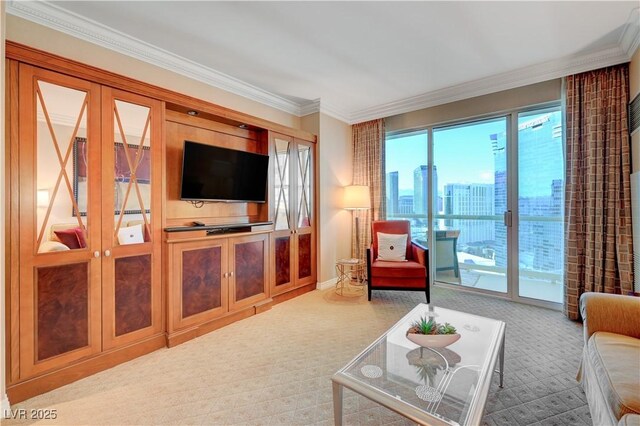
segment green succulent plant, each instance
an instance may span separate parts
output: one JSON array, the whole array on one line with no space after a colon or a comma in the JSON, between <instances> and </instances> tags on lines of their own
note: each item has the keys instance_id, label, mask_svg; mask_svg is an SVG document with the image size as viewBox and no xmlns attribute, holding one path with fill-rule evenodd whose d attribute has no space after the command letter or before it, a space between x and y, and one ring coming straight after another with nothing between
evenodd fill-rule
<instances>
[{"instance_id":1,"label":"green succulent plant","mask_svg":"<svg viewBox=\"0 0 640 426\"><path fill-rule=\"evenodd\" d=\"M448 323L443 324L445 325L440 325L438 329L438 334L446 334L444 335L451 334L455 334L456 332L456 328L450 324Z\"/></svg>"},{"instance_id":2,"label":"green succulent plant","mask_svg":"<svg viewBox=\"0 0 640 426\"><path fill-rule=\"evenodd\" d=\"M439 324L432 317L422 316L419 319L412 322L408 331L408 333L428 335L443 334L456 334L456 328L449 323Z\"/></svg>"}]
</instances>

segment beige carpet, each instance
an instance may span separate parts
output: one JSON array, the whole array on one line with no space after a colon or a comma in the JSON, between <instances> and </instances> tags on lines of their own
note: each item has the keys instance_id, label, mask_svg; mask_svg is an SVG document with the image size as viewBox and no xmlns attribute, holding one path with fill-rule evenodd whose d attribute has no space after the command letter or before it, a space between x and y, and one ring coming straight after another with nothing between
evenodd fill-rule
<instances>
[{"instance_id":1,"label":"beige carpet","mask_svg":"<svg viewBox=\"0 0 640 426\"><path fill-rule=\"evenodd\" d=\"M245 424L250 425L333 424L332 411L331 375L417 304L424 301L424 293L396 292L374 292L374 300L369 304L365 298L340 298L326 290L313 292L276 306L269 311L231 325L171 349L164 349L16 405L11 408L57 409L58 419L52 424ZM432 289L432 300L435 305L473 313L507 321L505 388L501 390L493 383L483 423L487 425L521 425L538 423L552 425L579 425L591 423L583 393L574 379L582 348L581 325L565 319L559 312L441 288ZM410 423L397 415L345 390L345 424L401 424ZM32 421L2 421L3 425L27 424Z\"/></svg>"}]
</instances>

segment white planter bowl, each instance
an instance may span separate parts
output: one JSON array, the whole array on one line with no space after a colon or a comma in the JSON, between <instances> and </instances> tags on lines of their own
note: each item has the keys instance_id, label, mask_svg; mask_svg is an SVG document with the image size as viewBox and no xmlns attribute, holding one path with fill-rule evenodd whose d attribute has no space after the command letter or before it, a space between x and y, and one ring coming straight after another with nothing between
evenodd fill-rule
<instances>
[{"instance_id":1,"label":"white planter bowl","mask_svg":"<svg viewBox=\"0 0 640 426\"><path fill-rule=\"evenodd\" d=\"M430 335L417 334L411 333L406 334L407 339L416 344L423 347L438 348L442 348L450 345L454 343L461 338L460 334Z\"/></svg>"}]
</instances>

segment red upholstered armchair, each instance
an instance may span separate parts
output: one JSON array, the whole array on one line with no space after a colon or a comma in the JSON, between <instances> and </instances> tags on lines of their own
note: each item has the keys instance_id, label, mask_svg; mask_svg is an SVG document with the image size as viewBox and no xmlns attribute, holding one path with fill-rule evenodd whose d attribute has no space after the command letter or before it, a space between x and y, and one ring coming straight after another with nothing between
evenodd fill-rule
<instances>
[{"instance_id":1,"label":"red upholstered armchair","mask_svg":"<svg viewBox=\"0 0 640 426\"><path fill-rule=\"evenodd\" d=\"M430 303L430 292L428 278L428 253L426 248L416 243L411 241L410 221L405 220L398 220L394 221L373 221L372 226L372 246L367 251L368 297L370 302L372 290L425 291L427 303ZM406 253L407 262L399 262L378 260L378 233L393 234L407 234Z\"/></svg>"}]
</instances>

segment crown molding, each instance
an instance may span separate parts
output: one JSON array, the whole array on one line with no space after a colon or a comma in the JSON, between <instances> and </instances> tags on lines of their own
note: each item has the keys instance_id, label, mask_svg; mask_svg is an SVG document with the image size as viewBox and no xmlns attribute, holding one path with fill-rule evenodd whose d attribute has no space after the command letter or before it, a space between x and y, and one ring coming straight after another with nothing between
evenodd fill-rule
<instances>
[{"instance_id":1,"label":"crown molding","mask_svg":"<svg viewBox=\"0 0 640 426\"><path fill-rule=\"evenodd\" d=\"M119 31L95 21L66 10L47 1L28 1L10 0L6 6L6 13L28 20L64 33L69 35L168 70L277 109L299 116L300 105L292 101L190 60L127 35Z\"/></svg>"},{"instance_id":2,"label":"crown molding","mask_svg":"<svg viewBox=\"0 0 640 426\"><path fill-rule=\"evenodd\" d=\"M619 45L627 54L630 60L633 55L640 45L640 8L634 8L631 12L627 22L619 39Z\"/></svg>"},{"instance_id":3,"label":"crown molding","mask_svg":"<svg viewBox=\"0 0 640 426\"><path fill-rule=\"evenodd\" d=\"M315 113L321 113L332 117L338 120L352 125L351 120L349 113L325 102L319 98L307 103L302 105L300 109L300 116L304 116Z\"/></svg>"},{"instance_id":4,"label":"crown molding","mask_svg":"<svg viewBox=\"0 0 640 426\"><path fill-rule=\"evenodd\" d=\"M340 121L350 124L354 124L352 116L349 112L344 110L337 106L326 102L321 102L320 107L320 112L327 115L332 117Z\"/></svg>"},{"instance_id":5,"label":"crown molding","mask_svg":"<svg viewBox=\"0 0 640 426\"><path fill-rule=\"evenodd\" d=\"M299 111L299 116L304 116L315 113L320 112L320 108L321 100L322 99L318 98L317 99L301 105Z\"/></svg>"},{"instance_id":6,"label":"crown molding","mask_svg":"<svg viewBox=\"0 0 640 426\"><path fill-rule=\"evenodd\" d=\"M524 86L591 70L626 62L630 61L630 56L619 46L614 46L592 53L574 55L502 73L429 92L412 97L401 99L384 104L354 112L350 116L351 124L362 122L382 117L386 117L466 99Z\"/></svg>"},{"instance_id":7,"label":"crown molding","mask_svg":"<svg viewBox=\"0 0 640 426\"><path fill-rule=\"evenodd\" d=\"M45 0L29 1L11 0L5 5L7 13L59 31L69 35L168 70L254 101L300 117L317 112L325 114L344 122L351 124L404 113L541 82L629 61L640 45L640 26L638 22L639 9L633 9L616 45L594 52L573 55L467 82L355 111L349 111L318 99L298 103L245 82L127 35L100 23L68 11Z\"/></svg>"}]
</instances>

